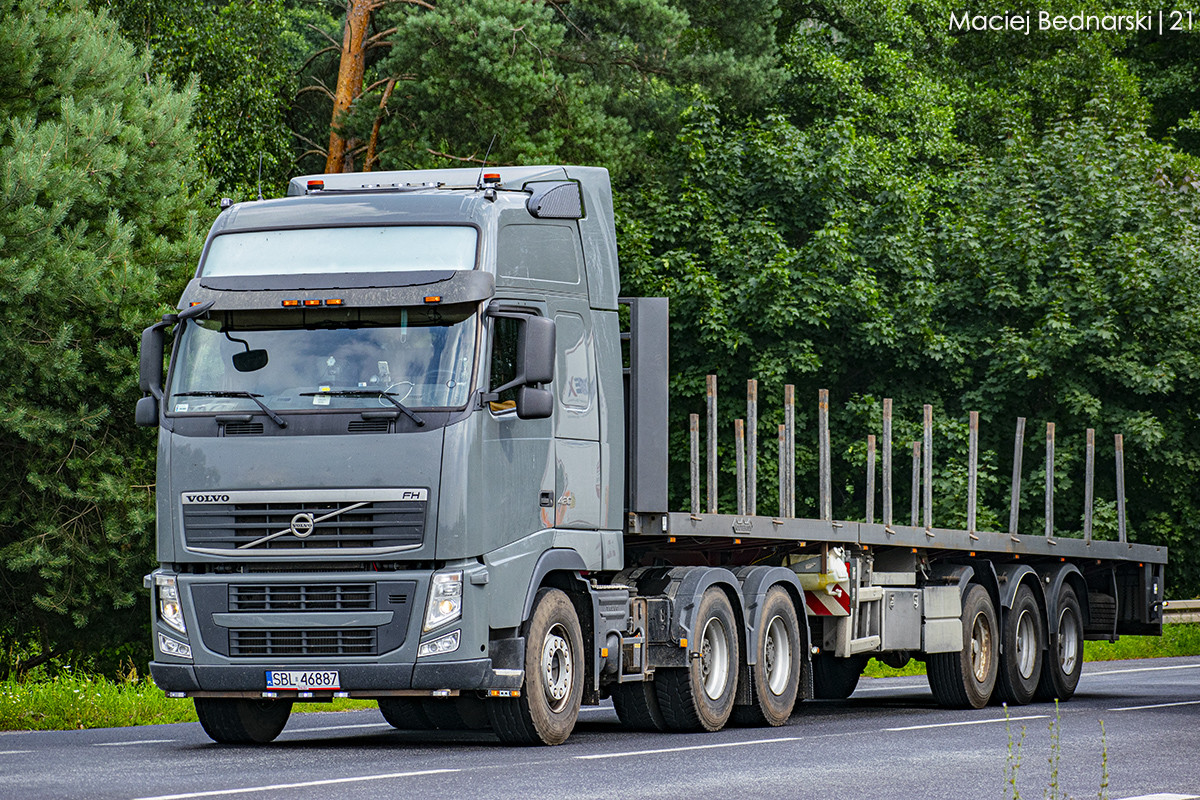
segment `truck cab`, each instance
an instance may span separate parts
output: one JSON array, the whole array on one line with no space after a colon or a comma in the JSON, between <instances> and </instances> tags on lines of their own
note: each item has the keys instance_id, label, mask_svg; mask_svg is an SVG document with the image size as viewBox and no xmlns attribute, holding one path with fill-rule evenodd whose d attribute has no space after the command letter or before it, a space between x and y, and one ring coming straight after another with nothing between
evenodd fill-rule
<instances>
[{"instance_id":1,"label":"truck cab","mask_svg":"<svg viewBox=\"0 0 1200 800\"><path fill-rule=\"evenodd\" d=\"M154 681L173 695L193 697L208 732L223 741L269 740L279 731L292 701L343 695L377 698L394 717L479 714L478 697L520 702L526 674L524 633L546 580L578 581L581 574L622 568L624 436L615 232L607 171L595 167L526 167L495 169L309 176L293 179L285 198L228 205L216 220L178 310L143 333L140 424L158 426L157 569L153 574ZM581 694L583 670L596 660L557 628L545 660L550 671L575 670L567 691ZM164 337L173 332L168 369L163 373Z\"/></svg>"}]
</instances>

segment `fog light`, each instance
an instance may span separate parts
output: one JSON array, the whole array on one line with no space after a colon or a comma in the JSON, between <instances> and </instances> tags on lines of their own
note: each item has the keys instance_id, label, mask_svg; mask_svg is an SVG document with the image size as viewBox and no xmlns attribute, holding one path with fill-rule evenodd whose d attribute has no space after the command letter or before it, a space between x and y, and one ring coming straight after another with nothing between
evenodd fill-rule
<instances>
[{"instance_id":1,"label":"fog light","mask_svg":"<svg viewBox=\"0 0 1200 800\"><path fill-rule=\"evenodd\" d=\"M460 638L460 631L455 631L451 633L430 641L421 643L418 650L418 657L449 653L458 649Z\"/></svg>"},{"instance_id":2,"label":"fog light","mask_svg":"<svg viewBox=\"0 0 1200 800\"><path fill-rule=\"evenodd\" d=\"M192 655L190 645L176 640L159 632L158 637L159 650L164 654L181 658L191 659Z\"/></svg>"}]
</instances>

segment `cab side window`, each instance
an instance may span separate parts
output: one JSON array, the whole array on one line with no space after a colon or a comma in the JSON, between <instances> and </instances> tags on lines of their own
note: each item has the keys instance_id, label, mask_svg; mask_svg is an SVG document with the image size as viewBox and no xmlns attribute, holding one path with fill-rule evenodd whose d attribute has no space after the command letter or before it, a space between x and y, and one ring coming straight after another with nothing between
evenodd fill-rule
<instances>
[{"instance_id":1,"label":"cab side window","mask_svg":"<svg viewBox=\"0 0 1200 800\"><path fill-rule=\"evenodd\" d=\"M498 387L510 382L517 377L517 357L519 322L515 319L499 317L492 320L492 344L489 389L493 391ZM496 413L514 410L516 406L517 387L504 390L496 400L489 403L491 410Z\"/></svg>"}]
</instances>

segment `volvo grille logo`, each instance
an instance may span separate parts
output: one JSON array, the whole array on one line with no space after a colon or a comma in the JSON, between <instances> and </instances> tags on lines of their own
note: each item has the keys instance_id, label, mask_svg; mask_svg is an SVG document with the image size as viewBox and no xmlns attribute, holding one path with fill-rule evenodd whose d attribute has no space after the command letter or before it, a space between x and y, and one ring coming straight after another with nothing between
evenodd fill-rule
<instances>
[{"instance_id":1,"label":"volvo grille logo","mask_svg":"<svg viewBox=\"0 0 1200 800\"><path fill-rule=\"evenodd\" d=\"M308 513L301 513L294 516L291 521L289 528L290 532L298 538L305 538L313 532L314 528L314 519L312 515Z\"/></svg>"}]
</instances>

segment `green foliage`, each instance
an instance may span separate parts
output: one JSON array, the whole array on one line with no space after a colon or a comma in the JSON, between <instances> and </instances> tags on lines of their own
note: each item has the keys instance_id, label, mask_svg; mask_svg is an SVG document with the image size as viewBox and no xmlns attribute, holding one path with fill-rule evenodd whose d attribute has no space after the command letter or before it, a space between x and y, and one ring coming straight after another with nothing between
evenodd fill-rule
<instances>
[{"instance_id":1,"label":"green foliage","mask_svg":"<svg viewBox=\"0 0 1200 800\"><path fill-rule=\"evenodd\" d=\"M700 92L739 111L757 108L776 83L774 31L775 5L771 0L745 4L732 16L724 6L703 1L619 0L615 2L513 3L506 0L474 0L425 8L415 4L391 4L377 12L377 28L392 29L387 53L369 69L367 83L374 88L361 97L343 127L364 143L379 112L380 96L389 77L399 80L383 115L381 161L383 168L459 165L462 160L479 162L495 135L491 163L602 163L620 174L637 162L639 140L676 127L678 111L689 96Z\"/></svg>"},{"instance_id":2,"label":"green foliage","mask_svg":"<svg viewBox=\"0 0 1200 800\"><path fill-rule=\"evenodd\" d=\"M265 195L281 193L294 169L298 150L293 131L292 105L299 87L299 69L320 40L308 26L321 24L329 17L321 7L297 7L285 0L121 0L91 0L92 7L107 7L130 41L153 52L152 75L166 75L180 88L195 80L197 89L193 121L204 171L217 181L219 190L238 199L250 199L257 194L260 155Z\"/></svg>"},{"instance_id":3,"label":"green foliage","mask_svg":"<svg viewBox=\"0 0 1200 800\"><path fill-rule=\"evenodd\" d=\"M120 38L111 19L74 7L54 12L48 0L23 0L4 18L0 39L11 66L0 74L0 374L0 448L6 468L0 479L0 613L5 617L4 639L36 639L46 653L70 646L84 636L125 638L144 617L144 603L135 611L143 573L153 564L153 436L133 428L132 411L137 396L137 332L163 311L162 300L179 292L201 243L199 198L210 190L194 157L194 138L188 127L194 92L178 92L163 79L146 81L151 60Z\"/></svg>"}]
</instances>

